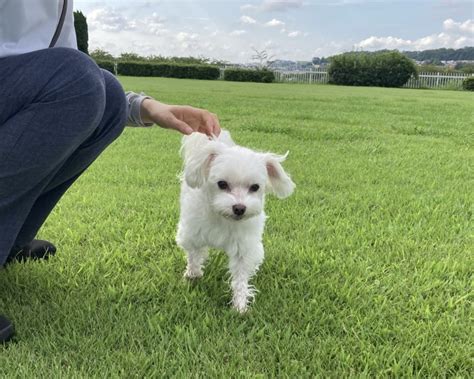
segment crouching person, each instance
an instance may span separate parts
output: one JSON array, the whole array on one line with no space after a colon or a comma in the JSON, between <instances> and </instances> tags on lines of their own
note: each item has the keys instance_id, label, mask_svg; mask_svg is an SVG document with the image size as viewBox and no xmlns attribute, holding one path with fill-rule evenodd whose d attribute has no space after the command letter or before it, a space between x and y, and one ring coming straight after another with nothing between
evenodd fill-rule
<instances>
[{"instance_id":1,"label":"crouching person","mask_svg":"<svg viewBox=\"0 0 474 379\"><path fill-rule=\"evenodd\" d=\"M56 247L50 242L35 239L38 231L59 200L74 182L121 133L127 123L136 126L150 126L154 124L188 134L195 131L217 136L221 130L217 117L208 111L187 106L163 104L147 96L124 91L117 79L110 73L99 68L90 57L77 50L76 39L73 25L73 6L71 0L40 0L33 2L26 0L5 2L0 13L0 267L28 259L44 259L56 253ZM13 336L14 330L12 323L4 316L0 316L0 342L8 341Z\"/></svg>"}]
</instances>

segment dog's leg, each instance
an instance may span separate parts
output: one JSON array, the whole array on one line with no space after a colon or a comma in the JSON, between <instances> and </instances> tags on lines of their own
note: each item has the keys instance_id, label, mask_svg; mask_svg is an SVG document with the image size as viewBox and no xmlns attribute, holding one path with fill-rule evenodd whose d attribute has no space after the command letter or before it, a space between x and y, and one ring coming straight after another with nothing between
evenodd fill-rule
<instances>
[{"instance_id":1,"label":"dog's leg","mask_svg":"<svg viewBox=\"0 0 474 379\"><path fill-rule=\"evenodd\" d=\"M256 291L254 287L249 285L249 281L254 274L255 274L263 260L264 254L263 245L260 243L254 245L248 249L235 255L230 255L229 263L229 267L231 275L231 285L233 293L232 303L234 308L241 313L246 312L249 303L254 297Z\"/></svg>"},{"instance_id":2,"label":"dog's leg","mask_svg":"<svg viewBox=\"0 0 474 379\"><path fill-rule=\"evenodd\" d=\"M203 276L203 267L206 260L208 256L208 248L202 248L200 249L190 250L186 250L187 256L187 265L186 270L184 274L184 277L191 279L199 278Z\"/></svg>"}]
</instances>

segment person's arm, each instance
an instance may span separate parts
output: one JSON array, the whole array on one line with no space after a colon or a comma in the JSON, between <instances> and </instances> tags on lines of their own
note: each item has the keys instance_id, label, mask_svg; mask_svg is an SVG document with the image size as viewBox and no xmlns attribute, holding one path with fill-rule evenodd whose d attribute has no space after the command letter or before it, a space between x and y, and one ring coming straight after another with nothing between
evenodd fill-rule
<instances>
[{"instance_id":1,"label":"person's arm","mask_svg":"<svg viewBox=\"0 0 474 379\"><path fill-rule=\"evenodd\" d=\"M218 136L221 130L217 116L209 111L189 106L175 105L168 105L155 100L148 96L141 94L141 95L131 92L126 93L129 110L128 124L135 126L151 126L155 123L164 128L177 130L183 134L190 134L193 132L200 132L205 134Z\"/></svg>"},{"instance_id":2,"label":"person's arm","mask_svg":"<svg viewBox=\"0 0 474 379\"><path fill-rule=\"evenodd\" d=\"M141 109L143 101L150 98L149 96L143 94L139 94L129 91L125 93L127 102L128 112L127 126L145 127L149 127L153 125L153 122L146 123L142 120L141 115Z\"/></svg>"}]
</instances>

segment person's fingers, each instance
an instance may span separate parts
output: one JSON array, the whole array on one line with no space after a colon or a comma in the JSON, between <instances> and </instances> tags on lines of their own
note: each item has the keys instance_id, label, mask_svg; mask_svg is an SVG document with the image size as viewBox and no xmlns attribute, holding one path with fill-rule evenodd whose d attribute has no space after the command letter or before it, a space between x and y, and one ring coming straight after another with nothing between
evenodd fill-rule
<instances>
[{"instance_id":1,"label":"person's fingers","mask_svg":"<svg viewBox=\"0 0 474 379\"><path fill-rule=\"evenodd\" d=\"M206 110L195 108L188 106L175 106L171 108L171 112L174 117L169 118L166 123L169 127L177 130L184 134L189 134L196 130L209 136L213 135L218 136L221 130L219 121L216 115Z\"/></svg>"},{"instance_id":2,"label":"person's fingers","mask_svg":"<svg viewBox=\"0 0 474 379\"><path fill-rule=\"evenodd\" d=\"M211 114L214 122L213 125L213 130L212 132L215 136L219 136L221 129L219 121L217 115L213 114Z\"/></svg>"},{"instance_id":3,"label":"person's fingers","mask_svg":"<svg viewBox=\"0 0 474 379\"><path fill-rule=\"evenodd\" d=\"M192 128L187 124L185 122L181 121L177 120L179 121L176 123L177 130L181 132L183 134L188 135L194 132L193 128Z\"/></svg>"},{"instance_id":4,"label":"person's fingers","mask_svg":"<svg viewBox=\"0 0 474 379\"><path fill-rule=\"evenodd\" d=\"M208 111L205 115L204 119L205 127L205 131L204 129L206 135L211 136L214 132L215 124L215 120L209 112Z\"/></svg>"},{"instance_id":5,"label":"person's fingers","mask_svg":"<svg viewBox=\"0 0 474 379\"><path fill-rule=\"evenodd\" d=\"M193 128L190 127L187 123L182 121L177 118L174 117L169 119L166 126L169 128L176 130L180 132L185 135L188 135L194 132Z\"/></svg>"},{"instance_id":6,"label":"person's fingers","mask_svg":"<svg viewBox=\"0 0 474 379\"><path fill-rule=\"evenodd\" d=\"M220 127L218 119L216 115L210 112L206 111L204 111L202 119L203 119L204 127L205 128L201 131L203 132L209 136L213 136L211 135L218 136L220 133Z\"/></svg>"}]
</instances>

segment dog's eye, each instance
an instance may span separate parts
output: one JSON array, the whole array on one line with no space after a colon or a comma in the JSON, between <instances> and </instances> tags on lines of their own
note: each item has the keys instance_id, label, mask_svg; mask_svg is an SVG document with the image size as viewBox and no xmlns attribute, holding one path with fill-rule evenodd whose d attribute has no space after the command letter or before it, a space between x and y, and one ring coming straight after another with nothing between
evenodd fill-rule
<instances>
[{"instance_id":1,"label":"dog's eye","mask_svg":"<svg viewBox=\"0 0 474 379\"><path fill-rule=\"evenodd\" d=\"M223 190L227 190L229 187L228 183L225 181L219 181L217 184L220 189Z\"/></svg>"},{"instance_id":2,"label":"dog's eye","mask_svg":"<svg viewBox=\"0 0 474 379\"><path fill-rule=\"evenodd\" d=\"M254 184L250 186L249 189L250 192L257 192L259 190L260 186L258 184Z\"/></svg>"}]
</instances>

